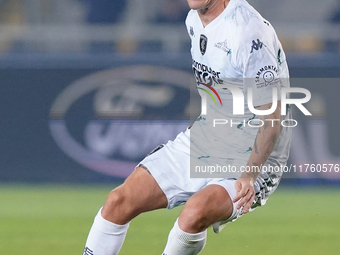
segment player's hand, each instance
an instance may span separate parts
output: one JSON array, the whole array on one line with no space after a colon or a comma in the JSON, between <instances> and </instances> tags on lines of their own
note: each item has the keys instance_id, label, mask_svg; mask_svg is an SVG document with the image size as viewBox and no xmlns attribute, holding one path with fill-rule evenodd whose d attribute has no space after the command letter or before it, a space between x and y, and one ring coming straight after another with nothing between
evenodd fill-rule
<instances>
[{"instance_id":1,"label":"player's hand","mask_svg":"<svg viewBox=\"0 0 340 255\"><path fill-rule=\"evenodd\" d=\"M252 178L248 178L240 177L242 178L237 179L235 183L235 188L237 193L235 198L233 199L233 203L236 203L238 200L237 209L239 209L243 207L242 213L244 214L248 212L253 203L255 195L254 182L256 181Z\"/></svg>"}]
</instances>

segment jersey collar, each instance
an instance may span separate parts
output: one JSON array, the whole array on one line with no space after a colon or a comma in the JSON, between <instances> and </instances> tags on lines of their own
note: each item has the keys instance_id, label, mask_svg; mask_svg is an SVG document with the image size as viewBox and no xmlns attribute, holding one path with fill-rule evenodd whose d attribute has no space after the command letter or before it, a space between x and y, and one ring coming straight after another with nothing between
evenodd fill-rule
<instances>
[{"instance_id":1,"label":"jersey collar","mask_svg":"<svg viewBox=\"0 0 340 255\"><path fill-rule=\"evenodd\" d=\"M224 11L212 21L205 27L204 27L200 18L197 11L196 12L197 17L200 23L201 28L205 31L207 32L214 27L220 22L225 19L228 15L234 8L239 0L230 0L230 1Z\"/></svg>"}]
</instances>

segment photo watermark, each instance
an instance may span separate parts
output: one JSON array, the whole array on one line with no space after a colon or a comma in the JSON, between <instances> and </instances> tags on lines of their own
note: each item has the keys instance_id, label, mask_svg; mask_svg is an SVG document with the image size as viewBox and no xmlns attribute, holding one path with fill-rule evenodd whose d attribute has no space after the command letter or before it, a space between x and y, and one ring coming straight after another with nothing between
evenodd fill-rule
<instances>
[{"instance_id":1,"label":"photo watermark","mask_svg":"<svg viewBox=\"0 0 340 255\"><path fill-rule=\"evenodd\" d=\"M246 86L247 81L240 82L221 80L212 84L208 84L201 82L197 83L201 98L201 110L200 115L191 128L191 178L237 178L244 172L249 171L247 162L253 149L257 133L260 127L270 127L281 126L280 136L277 142L277 151L273 152L266 163L260 166L255 166L257 172L267 172L279 176L285 173L296 173L302 168L297 166L288 168L286 163L282 163L289 157L292 129L298 126L298 120L292 117L292 109L307 117L313 116L305 105L312 99L312 94L308 89L301 87L290 87L288 78L285 86L279 86L280 82L264 82L265 86ZM268 106L261 109L262 104ZM270 117L275 113L275 118Z\"/></svg>"}]
</instances>

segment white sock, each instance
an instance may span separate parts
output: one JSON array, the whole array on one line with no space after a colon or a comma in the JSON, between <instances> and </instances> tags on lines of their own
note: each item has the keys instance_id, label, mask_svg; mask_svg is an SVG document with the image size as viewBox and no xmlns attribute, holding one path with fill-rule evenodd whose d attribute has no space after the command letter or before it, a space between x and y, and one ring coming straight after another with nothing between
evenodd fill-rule
<instances>
[{"instance_id":1,"label":"white sock","mask_svg":"<svg viewBox=\"0 0 340 255\"><path fill-rule=\"evenodd\" d=\"M193 234L187 233L181 230L178 224L178 219L177 219L174 226L170 232L168 237L168 241L164 251L162 255L197 255L202 251L204 247L206 242L207 230L199 233Z\"/></svg>"},{"instance_id":2,"label":"white sock","mask_svg":"<svg viewBox=\"0 0 340 255\"><path fill-rule=\"evenodd\" d=\"M94 220L94 222L88 236L83 254L84 255L114 255L118 254L123 244L129 225L129 223L122 225L118 225L109 221L105 220L101 215L101 208Z\"/></svg>"}]
</instances>

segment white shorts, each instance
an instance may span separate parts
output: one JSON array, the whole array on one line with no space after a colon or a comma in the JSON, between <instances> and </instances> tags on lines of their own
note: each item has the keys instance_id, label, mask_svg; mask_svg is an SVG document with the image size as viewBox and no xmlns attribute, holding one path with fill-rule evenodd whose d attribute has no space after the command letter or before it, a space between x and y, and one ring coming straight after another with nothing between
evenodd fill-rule
<instances>
[{"instance_id":1,"label":"white shorts","mask_svg":"<svg viewBox=\"0 0 340 255\"><path fill-rule=\"evenodd\" d=\"M170 141L165 145L161 145L154 150L143 160L139 163L141 164L148 168L148 169L166 196L168 201L168 205L167 208L170 209L183 204L195 193L208 185L216 184L225 188L232 200L236 195L236 191L234 185L236 179L190 178L190 132L188 129L185 133L181 132L174 141ZM234 203L234 208L232 214L227 221L231 221L240 216L240 210L236 210L236 203Z\"/></svg>"}]
</instances>

